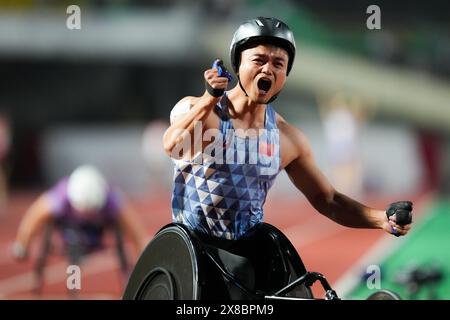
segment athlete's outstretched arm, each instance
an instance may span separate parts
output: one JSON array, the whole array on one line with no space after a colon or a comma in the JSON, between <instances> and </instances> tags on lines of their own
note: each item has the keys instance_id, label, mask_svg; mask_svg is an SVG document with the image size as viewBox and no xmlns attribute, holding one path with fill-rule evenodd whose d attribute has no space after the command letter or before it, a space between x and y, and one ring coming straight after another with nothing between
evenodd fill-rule
<instances>
[{"instance_id":1,"label":"athlete's outstretched arm","mask_svg":"<svg viewBox=\"0 0 450 320\"><path fill-rule=\"evenodd\" d=\"M16 258L21 259L26 258L28 249L31 241L34 237L51 218L52 220L48 198L46 194L43 194L31 205L25 214L19 226L14 247L14 254Z\"/></svg>"},{"instance_id":2,"label":"athlete's outstretched arm","mask_svg":"<svg viewBox=\"0 0 450 320\"><path fill-rule=\"evenodd\" d=\"M410 230L410 224L402 226L398 225L392 220L387 219L385 210L379 210L366 206L335 190L328 180L318 168L315 163L310 145L304 135L297 128L289 127L289 135L292 146L296 156L286 167L286 171L296 187L302 192L313 206L321 213L339 224L350 227L359 228L379 228L384 230L391 234L394 226L398 235L404 235Z\"/></svg>"}]
</instances>

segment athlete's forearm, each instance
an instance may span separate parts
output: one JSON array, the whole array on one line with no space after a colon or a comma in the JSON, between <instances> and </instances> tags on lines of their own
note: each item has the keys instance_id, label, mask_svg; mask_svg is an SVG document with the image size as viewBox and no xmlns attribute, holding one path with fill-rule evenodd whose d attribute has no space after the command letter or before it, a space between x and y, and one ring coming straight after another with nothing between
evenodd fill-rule
<instances>
[{"instance_id":1,"label":"athlete's forearm","mask_svg":"<svg viewBox=\"0 0 450 320\"><path fill-rule=\"evenodd\" d=\"M47 201L45 197L40 197L27 211L20 225L17 233L16 242L19 243L26 249L28 248L31 241L35 236L42 228L44 224L48 221L50 216L48 210Z\"/></svg>"},{"instance_id":2,"label":"athlete's forearm","mask_svg":"<svg viewBox=\"0 0 450 320\"><path fill-rule=\"evenodd\" d=\"M323 205L318 205L318 210L323 214L332 220L344 226L356 228L382 228L382 226L386 216L384 211L370 208L341 193L334 191L327 201L322 201Z\"/></svg>"},{"instance_id":3,"label":"athlete's forearm","mask_svg":"<svg viewBox=\"0 0 450 320\"><path fill-rule=\"evenodd\" d=\"M166 131L163 138L164 148L167 154L171 156L174 149L177 145L184 145L186 142L186 146L190 147L194 142L193 142L195 125L203 127L203 123L207 118L220 98L214 98L206 92L190 109L181 119L174 121Z\"/></svg>"}]
</instances>

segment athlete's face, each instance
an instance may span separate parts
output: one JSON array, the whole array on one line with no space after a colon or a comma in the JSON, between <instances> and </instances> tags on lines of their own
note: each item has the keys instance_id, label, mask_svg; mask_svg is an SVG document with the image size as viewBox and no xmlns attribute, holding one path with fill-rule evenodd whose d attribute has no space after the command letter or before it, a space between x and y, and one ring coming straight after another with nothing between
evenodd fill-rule
<instances>
[{"instance_id":1,"label":"athlete's face","mask_svg":"<svg viewBox=\"0 0 450 320\"><path fill-rule=\"evenodd\" d=\"M279 92L283 87L286 81L288 62L289 57L287 51L282 48L266 44L262 44L242 51L241 56L241 62L239 68L239 75L242 85L250 98L253 102L266 104L271 97Z\"/></svg>"}]
</instances>

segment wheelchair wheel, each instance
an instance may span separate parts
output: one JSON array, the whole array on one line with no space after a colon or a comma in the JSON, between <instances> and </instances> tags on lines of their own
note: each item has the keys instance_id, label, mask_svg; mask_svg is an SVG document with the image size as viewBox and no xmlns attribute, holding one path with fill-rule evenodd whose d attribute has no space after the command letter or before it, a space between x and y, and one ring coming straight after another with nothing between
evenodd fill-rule
<instances>
[{"instance_id":1,"label":"wheelchair wheel","mask_svg":"<svg viewBox=\"0 0 450 320\"><path fill-rule=\"evenodd\" d=\"M174 285L171 276L168 271L162 268L155 268L154 270L150 271L149 275L144 280L141 285L139 293L139 297L144 300L172 300L175 298Z\"/></svg>"},{"instance_id":2,"label":"wheelchair wheel","mask_svg":"<svg viewBox=\"0 0 450 320\"><path fill-rule=\"evenodd\" d=\"M249 254L256 265L260 266L257 270L258 290L262 291L270 295L286 286L302 276L307 272L306 268L295 248L286 236L278 229L272 225L267 223L260 223L249 231L247 239L243 240ZM311 288L305 285L300 285L286 294L286 297L309 299L314 298Z\"/></svg>"},{"instance_id":3,"label":"wheelchair wheel","mask_svg":"<svg viewBox=\"0 0 450 320\"><path fill-rule=\"evenodd\" d=\"M189 235L187 230L175 224L170 224L159 231L142 253L130 277L122 299L131 300L198 300L200 295L198 276L199 272L198 267L198 250Z\"/></svg>"},{"instance_id":4,"label":"wheelchair wheel","mask_svg":"<svg viewBox=\"0 0 450 320\"><path fill-rule=\"evenodd\" d=\"M162 228L147 246L141 255L130 277L122 299L133 300L156 300L160 299L177 300L220 300L263 299L265 295L271 295L301 276L307 272L295 249L286 237L276 228L267 224L261 224L250 232L247 237L237 241L232 247L222 248L210 243L182 225L174 223ZM302 285L285 296L289 297L312 298L312 293L309 287Z\"/></svg>"},{"instance_id":5,"label":"wheelchair wheel","mask_svg":"<svg viewBox=\"0 0 450 320\"><path fill-rule=\"evenodd\" d=\"M373 293L366 299L368 300L401 300L400 296L396 293L392 291L385 289L381 290L380 290Z\"/></svg>"}]
</instances>

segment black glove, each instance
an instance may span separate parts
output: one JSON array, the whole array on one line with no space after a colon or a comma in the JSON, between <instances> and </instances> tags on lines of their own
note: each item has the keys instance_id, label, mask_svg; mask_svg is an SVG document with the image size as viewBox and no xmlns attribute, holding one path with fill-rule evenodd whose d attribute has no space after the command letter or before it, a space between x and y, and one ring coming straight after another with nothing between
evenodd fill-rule
<instances>
[{"instance_id":1,"label":"black glove","mask_svg":"<svg viewBox=\"0 0 450 320\"><path fill-rule=\"evenodd\" d=\"M386 214L389 220L389 217L395 214L396 216L396 223L401 226L409 224L412 222L412 214L413 206L412 202L408 201L401 201L393 203L392 203L386 211Z\"/></svg>"}]
</instances>

